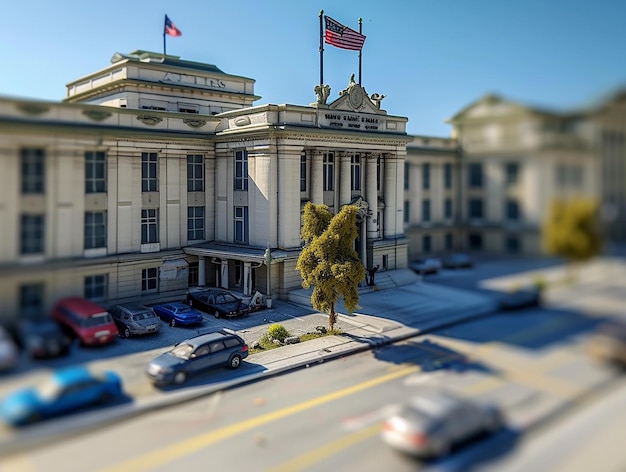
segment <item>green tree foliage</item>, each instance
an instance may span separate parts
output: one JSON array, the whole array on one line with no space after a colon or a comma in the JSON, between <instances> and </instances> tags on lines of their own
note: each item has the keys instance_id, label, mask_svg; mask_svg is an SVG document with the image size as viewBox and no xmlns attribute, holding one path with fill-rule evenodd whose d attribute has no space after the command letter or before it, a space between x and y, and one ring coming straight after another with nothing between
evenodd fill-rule
<instances>
[{"instance_id":1,"label":"green tree foliage","mask_svg":"<svg viewBox=\"0 0 626 472\"><path fill-rule=\"evenodd\" d=\"M357 218L358 207L351 205L344 206L338 214L333 217L327 206L309 202L305 205L301 237L305 243L295 267L300 271L303 280L302 286L307 289L313 286L311 299L313 307L317 310L329 313L329 324L332 331L337 319L335 307L341 295L345 306L350 312L358 306L358 284L365 278L365 270L354 248L354 242L358 235Z\"/></svg>"},{"instance_id":2,"label":"green tree foliage","mask_svg":"<svg viewBox=\"0 0 626 472\"><path fill-rule=\"evenodd\" d=\"M598 203L592 199L579 197L568 200L555 200L552 204L551 209L543 225L543 243L545 252L549 254L563 257L572 262L578 262L586 260L598 254L602 246L602 240L598 218Z\"/></svg>"}]
</instances>

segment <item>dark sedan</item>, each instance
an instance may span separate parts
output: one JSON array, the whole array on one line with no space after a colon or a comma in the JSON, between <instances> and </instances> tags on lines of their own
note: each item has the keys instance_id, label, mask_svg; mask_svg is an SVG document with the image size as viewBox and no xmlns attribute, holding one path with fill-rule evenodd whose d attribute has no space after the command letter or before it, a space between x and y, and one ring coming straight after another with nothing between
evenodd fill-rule
<instances>
[{"instance_id":1,"label":"dark sedan","mask_svg":"<svg viewBox=\"0 0 626 472\"><path fill-rule=\"evenodd\" d=\"M59 325L54 320L45 318L36 320L22 320L18 326L18 339L21 346L32 358L48 358L66 355L69 351L72 340L64 333Z\"/></svg>"},{"instance_id":2,"label":"dark sedan","mask_svg":"<svg viewBox=\"0 0 626 472\"><path fill-rule=\"evenodd\" d=\"M170 324L170 326L182 326L197 325L202 323L204 319L201 312L181 302L174 302L165 304L157 305L152 307L155 313L164 321Z\"/></svg>"},{"instance_id":3,"label":"dark sedan","mask_svg":"<svg viewBox=\"0 0 626 472\"><path fill-rule=\"evenodd\" d=\"M239 298L227 291L220 289L207 289L205 290L195 291L187 293L186 301L189 305L197 308L207 313L212 314L217 318L223 317L234 317L248 314L251 310L249 305L245 303Z\"/></svg>"}]
</instances>

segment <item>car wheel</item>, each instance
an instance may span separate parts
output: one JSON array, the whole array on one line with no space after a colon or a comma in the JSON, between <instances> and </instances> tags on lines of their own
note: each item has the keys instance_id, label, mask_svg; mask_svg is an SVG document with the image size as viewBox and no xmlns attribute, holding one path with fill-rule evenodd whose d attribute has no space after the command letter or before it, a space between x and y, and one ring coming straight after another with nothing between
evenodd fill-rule
<instances>
[{"instance_id":1,"label":"car wheel","mask_svg":"<svg viewBox=\"0 0 626 472\"><path fill-rule=\"evenodd\" d=\"M214 316L216 319L220 318L220 312L217 310L215 310Z\"/></svg>"},{"instance_id":2,"label":"car wheel","mask_svg":"<svg viewBox=\"0 0 626 472\"><path fill-rule=\"evenodd\" d=\"M173 317L170 321L170 323L169 323L171 327L174 327L176 325L176 321Z\"/></svg>"},{"instance_id":3,"label":"car wheel","mask_svg":"<svg viewBox=\"0 0 626 472\"><path fill-rule=\"evenodd\" d=\"M131 330L127 327L125 327L123 331L123 337L125 338L129 338L131 334L130 331Z\"/></svg>"},{"instance_id":4,"label":"car wheel","mask_svg":"<svg viewBox=\"0 0 626 472\"><path fill-rule=\"evenodd\" d=\"M182 371L179 372L174 375L174 383L179 385L185 382L187 376L186 372Z\"/></svg>"},{"instance_id":5,"label":"car wheel","mask_svg":"<svg viewBox=\"0 0 626 472\"><path fill-rule=\"evenodd\" d=\"M29 414L26 421L27 424L31 424L36 423L42 420L42 416L40 413L36 412L33 412Z\"/></svg>"},{"instance_id":6,"label":"car wheel","mask_svg":"<svg viewBox=\"0 0 626 472\"><path fill-rule=\"evenodd\" d=\"M103 392L99 399L100 403L108 403L112 401L113 397L113 395L108 391L104 392Z\"/></svg>"},{"instance_id":7,"label":"car wheel","mask_svg":"<svg viewBox=\"0 0 626 472\"><path fill-rule=\"evenodd\" d=\"M229 363L229 367L232 369L235 369L239 367L241 363L241 358L239 355L235 355L230 359Z\"/></svg>"}]
</instances>

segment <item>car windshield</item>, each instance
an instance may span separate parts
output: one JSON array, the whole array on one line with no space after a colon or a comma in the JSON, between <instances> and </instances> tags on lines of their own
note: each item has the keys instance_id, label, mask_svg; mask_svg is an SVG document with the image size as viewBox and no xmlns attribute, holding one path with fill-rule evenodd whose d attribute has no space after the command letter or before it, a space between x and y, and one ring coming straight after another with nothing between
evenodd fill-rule
<instances>
[{"instance_id":1,"label":"car windshield","mask_svg":"<svg viewBox=\"0 0 626 472\"><path fill-rule=\"evenodd\" d=\"M57 381L53 378L46 381L39 386L37 390L40 398L48 401L52 400L57 397L61 388Z\"/></svg>"},{"instance_id":2,"label":"car windshield","mask_svg":"<svg viewBox=\"0 0 626 472\"><path fill-rule=\"evenodd\" d=\"M96 314L86 318L82 318L80 322L81 326L86 327L94 327L108 324L112 322L111 316L106 312L102 313Z\"/></svg>"},{"instance_id":3,"label":"car windshield","mask_svg":"<svg viewBox=\"0 0 626 472\"><path fill-rule=\"evenodd\" d=\"M152 313L150 312L146 312L144 313L138 313L133 315L133 319L134 321L138 321L148 319L153 318L156 316Z\"/></svg>"},{"instance_id":4,"label":"car windshield","mask_svg":"<svg viewBox=\"0 0 626 472\"><path fill-rule=\"evenodd\" d=\"M190 356L193 351L193 346L192 346L188 344L180 344L176 346L170 351L170 354L178 358L187 360L191 357Z\"/></svg>"},{"instance_id":5,"label":"car windshield","mask_svg":"<svg viewBox=\"0 0 626 472\"><path fill-rule=\"evenodd\" d=\"M176 307L172 310L175 311L178 313L191 313L195 310L192 310L192 308L185 306L183 307Z\"/></svg>"}]
</instances>

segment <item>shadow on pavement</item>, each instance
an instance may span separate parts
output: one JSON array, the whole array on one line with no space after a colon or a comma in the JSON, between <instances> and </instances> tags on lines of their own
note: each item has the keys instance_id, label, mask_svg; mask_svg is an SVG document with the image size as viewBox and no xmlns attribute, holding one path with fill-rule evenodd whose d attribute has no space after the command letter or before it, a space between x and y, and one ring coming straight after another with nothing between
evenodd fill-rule
<instances>
[{"instance_id":1,"label":"shadow on pavement","mask_svg":"<svg viewBox=\"0 0 626 472\"><path fill-rule=\"evenodd\" d=\"M212 384L234 380L257 373L265 372L267 368L258 364L249 363L244 360L238 369L234 370L225 368L212 370L200 373L194 375L190 375L184 383L179 385L172 384L168 385L154 386L155 389L165 392L171 392L190 388L206 386Z\"/></svg>"},{"instance_id":2,"label":"shadow on pavement","mask_svg":"<svg viewBox=\"0 0 626 472\"><path fill-rule=\"evenodd\" d=\"M488 373L496 373L493 369L481 363L470 361L467 356L454 350L427 339L422 341L411 341L400 344L391 344L374 350L373 353L375 358L383 361L398 364L404 364L411 363L417 365L425 372L443 369L459 372L476 371Z\"/></svg>"}]
</instances>

